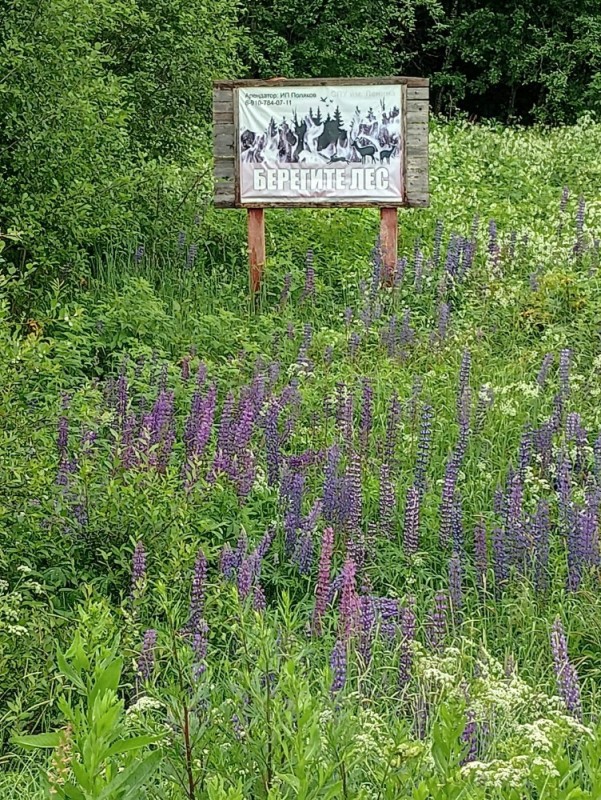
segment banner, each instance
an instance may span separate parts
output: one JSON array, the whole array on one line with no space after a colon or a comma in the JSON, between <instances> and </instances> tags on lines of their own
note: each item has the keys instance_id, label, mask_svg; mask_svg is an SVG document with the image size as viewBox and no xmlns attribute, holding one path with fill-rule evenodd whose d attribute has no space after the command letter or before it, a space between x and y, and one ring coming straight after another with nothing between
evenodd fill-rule
<instances>
[{"instance_id":1,"label":"banner","mask_svg":"<svg viewBox=\"0 0 601 800\"><path fill-rule=\"evenodd\" d=\"M401 85L375 85L290 86L267 88L238 88L238 149L241 204L279 203L285 205L310 202L368 203L404 200L402 121L404 115Z\"/></svg>"}]
</instances>

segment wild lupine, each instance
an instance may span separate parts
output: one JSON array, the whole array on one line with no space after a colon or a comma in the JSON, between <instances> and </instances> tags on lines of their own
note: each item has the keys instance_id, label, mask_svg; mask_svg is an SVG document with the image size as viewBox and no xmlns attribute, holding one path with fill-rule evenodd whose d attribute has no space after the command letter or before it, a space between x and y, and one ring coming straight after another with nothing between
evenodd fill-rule
<instances>
[{"instance_id":1,"label":"wild lupine","mask_svg":"<svg viewBox=\"0 0 601 800\"><path fill-rule=\"evenodd\" d=\"M135 263L140 263L144 257L145 251L144 245L141 244L136 247L133 258Z\"/></svg>"},{"instance_id":2,"label":"wild lupine","mask_svg":"<svg viewBox=\"0 0 601 800\"><path fill-rule=\"evenodd\" d=\"M315 295L315 281L314 258L313 250L309 249L306 255L306 261L305 282L302 297L303 300L310 299L314 299Z\"/></svg>"},{"instance_id":3,"label":"wild lupine","mask_svg":"<svg viewBox=\"0 0 601 800\"><path fill-rule=\"evenodd\" d=\"M536 380L537 384L541 387L545 385L552 365L554 360L554 352L548 352L544 357L539 371Z\"/></svg>"},{"instance_id":4,"label":"wild lupine","mask_svg":"<svg viewBox=\"0 0 601 800\"><path fill-rule=\"evenodd\" d=\"M186 267L191 269L194 265L198 252L198 245L195 243L191 243L187 249L186 262Z\"/></svg>"},{"instance_id":5,"label":"wild lupine","mask_svg":"<svg viewBox=\"0 0 601 800\"><path fill-rule=\"evenodd\" d=\"M135 599L143 590L144 583L146 578L146 553L143 543L140 539L135 546L132 561L131 586L131 594Z\"/></svg>"},{"instance_id":6,"label":"wild lupine","mask_svg":"<svg viewBox=\"0 0 601 800\"><path fill-rule=\"evenodd\" d=\"M450 541L452 530L452 518L455 492L459 471L459 466L453 453L448 459L443 482L441 503L440 508L440 518L439 541L442 548L446 547Z\"/></svg>"},{"instance_id":7,"label":"wild lupine","mask_svg":"<svg viewBox=\"0 0 601 800\"><path fill-rule=\"evenodd\" d=\"M335 694L343 689L346 681L347 665L347 645L345 641L339 638L337 639L332 651L330 659L330 665L332 672L331 694Z\"/></svg>"},{"instance_id":8,"label":"wild lupine","mask_svg":"<svg viewBox=\"0 0 601 800\"><path fill-rule=\"evenodd\" d=\"M450 307L446 302L442 301L438 306L437 317L437 339L439 343L442 343L446 338L448 331L450 316Z\"/></svg>"},{"instance_id":9,"label":"wild lupine","mask_svg":"<svg viewBox=\"0 0 601 800\"><path fill-rule=\"evenodd\" d=\"M416 486L412 485L408 490L406 499L403 542L403 548L405 555L410 557L416 553L419 547L419 525L420 503L420 493Z\"/></svg>"},{"instance_id":10,"label":"wild lupine","mask_svg":"<svg viewBox=\"0 0 601 800\"><path fill-rule=\"evenodd\" d=\"M469 442L470 426L471 392L470 387L466 387L463 392L459 406L459 435L456 447L456 459L460 465L463 461Z\"/></svg>"},{"instance_id":11,"label":"wild lupine","mask_svg":"<svg viewBox=\"0 0 601 800\"><path fill-rule=\"evenodd\" d=\"M410 323L411 313L407 308L404 312L400 330L399 333L399 339L400 353L401 357L405 357L407 351L414 341L415 337L415 332Z\"/></svg>"},{"instance_id":12,"label":"wild lupine","mask_svg":"<svg viewBox=\"0 0 601 800\"><path fill-rule=\"evenodd\" d=\"M387 349L388 355L391 359L396 353L399 335L398 328L398 323L396 315L393 314L390 319L387 328L384 329L381 334L381 342Z\"/></svg>"},{"instance_id":13,"label":"wild lupine","mask_svg":"<svg viewBox=\"0 0 601 800\"><path fill-rule=\"evenodd\" d=\"M449 561L449 594L451 601L451 607L455 618L459 617L463 604L463 579L461 561L459 554L454 551Z\"/></svg>"},{"instance_id":14,"label":"wild lupine","mask_svg":"<svg viewBox=\"0 0 601 800\"><path fill-rule=\"evenodd\" d=\"M290 295L291 286L292 282L292 275L289 271L284 277L284 279L279 301L279 311L282 311L287 303Z\"/></svg>"},{"instance_id":15,"label":"wild lupine","mask_svg":"<svg viewBox=\"0 0 601 800\"><path fill-rule=\"evenodd\" d=\"M368 453L370 437L373 421L373 389L369 380L365 379L363 384L361 414L359 432L359 439L363 456L366 457Z\"/></svg>"},{"instance_id":16,"label":"wild lupine","mask_svg":"<svg viewBox=\"0 0 601 800\"><path fill-rule=\"evenodd\" d=\"M254 611L261 613L265 611L267 606L265 594L263 588L259 582L257 582L254 589L253 596L252 606Z\"/></svg>"},{"instance_id":17,"label":"wild lupine","mask_svg":"<svg viewBox=\"0 0 601 800\"><path fill-rule=\"evenodd\" d=\"M343 566L340 605L340 637L344 642L348 642L350 638L354 636L357 631L358 617L358 597L356 589L356 566L354 561L348 556Z\"/></svg>"},{"instance_id":18,"label":"wild lupine","mask_svg":"<svg viewBox=\"0 0 601 800\"><path fill-rule=\"evenodd\" d=\"M421 416L420 433L417 448L417 455L414 474L414 484L418 490L420 497L423 497L426 487L426 475L430 457L431 442L432 436L432 425L433 411L431 405L426 404L422 407Z\"/></svg>"},{"instance_id":19,"label":"wild lupine","mask_svg":"<svg viewBox=\"0 0 601 800\"><path fill-rule=\"evenodd\" d=\"M553 624L550 637L555 671L559 693L569 712L577 719L582 719L582 710L579 681L576 670L569 658L567 646L567 640L563 626L558 615Z\"/></svg>"},{"instance_id":20,"label":"wild lupine","mask_svg":"<svg viewBox=\"0 0 601 800\"><path fill-rule=\"evenodd\" d=\"M337 503L339 487L339 479L337 475L338 467L340 459L340 449L337 445L333 445L328 451L327 462L325 470L323 496L323 505L322 510L324 518L330 522L334 522L336 518Z\"/></svg>"},{"instance_id":21,"label":"wild lupine","mask_svg":"<svg viewBox=\"0 0 601 800\"><path fill-rule=\"evenodd\" d=\"M361 342L361 338L358 332L354 331L350 334L348 350L349 349L350 358L354 359L358 351Z\"/></svg>"},{"instance_id":22,"label":"wild lupine","mask_svg":"<svg viewBox=\"0 0 601 800\"><path fill-rule=\"evenodd\" d=\"M560 351L559 367L560 389L562 398L567 397L570 391L570 371L571 351L567 348Z\"/></svg>"},{"instance_id":23,"label":"wild lupine","mask_svg":"<svg viewBox=\"0 0 601 800\"><path fill-rule=\"evenodd\" d=\"M478 398L474 415L474 422L473 429L475 435L483 431L487 412L492 406L494 401L494 396L491 388L487 385L482 385L478 393Z\"/></svg>"},{"instance_id":24,"label":"wild lupine","mask_svg":"<svg viewBox=\"0 0 601 800\"><path fill-rule=\"evenodd\" d=\"M393 598L383 597L377 598L377 605L380 616L380 630L383 636L391 643L396 634L396 621L399 616L399 601Z\"/></svg>"},{"instance_id":25,"label":"wild lupine","mask_svg":"<svg viewBox=\"0 0 601 800\"><path fill-rule=\"evenodd\" d=\"M393 532L393 523L395 507L395 498L394 487L390 477L390 469L387 463L382 463L380 470L379 495L379 527L380 533L384 538L391 539Z\"/></svg>"},{"instance_id":26,"label":"wild lupine","mask_svg":"<svg viewBox=\"0 0 601 800\"><path fill-rule=\"evenodd\" d=\"M183 381L188 381L190 377L190 357L191 356L187 355L182 358L181 363L181 377Z\"/></svg>"},{"instance_id":27,"label":"wild lupine","mask_svg":"<svg viewBox=\"0 0 601 800\"><path fill-rule=\"evenodd\" d=\"M443 592L437 592L434 599L434 606L428 620L427 629L427 636L430 647L434 650L440 650L443 646L447 634L448 622L447 618L448 614L448 600L447 595Z\"/></svg>"},{"instance_id":28,"label":"wild lupine","mask_svg":"<svg viewBox=\"0 0 601 800\"><path fill-rule=\"evenodd\" d=\"M350 457L349 464L346 475L346 485L348 501L348 512L346 521L348 529L352 532L357 533L361 530L363 500L362 495L361 470L361 460L358 453L353 452Z\"/></svg>"},{"instance_id":29,"label":"wild lupine","mask_svg":"<svg viewBox=\"0 0 601 800\"><path fill-rule=\"evenodd\" d=\"M572 488L571 473L567 453L563 452L559 456L559 461L557 469L557 484L560 530L564 537L567 537L573 528L572 511L573 507L572 500Z\"/></svg>"},{"instance_id":30,"label":"wild lupine","mask_svg":"<svg viewBox=\"0 0 601 800\"><path fill-rule=\"evenodd\" d=\"M239 597L243 600L248 597L251 591L252 587L255 570L254 565L254 560L252 556L248 556L243 559L238 571L238 578L237 585Z\"/></svg>"},{"instance_id":31,"label":"wild lupine","mask_svg":"<svg viewBox=\"0 0 601 800\"><path fill-rule=\"evenodd\" d=\"M199 550L194 567L190 599L189 618L189 631L194 632L197 630L204 611L204 601L206 588L207 566L206 558L203 551Z\"/></svg>"},{"instance_id":32,"label":"wild lupine","mask_svg":"<svg viewBox=\"0 0 601 800\"><path fill-rule=\"evenodd\" d=\"M413 644L415 640L416 628L415 601L415 597L408 597L406 604L400 609L400 624L401 642L399 660L399 669L398 678L400 689L404 688L410 682L413 659Z\"/></svg>"},{"instance_id":33,"label":"wild lupine","mask_svg":"<svg viewBox=\"0 0 601 800\"><path fill-rule=\"evenodd\" d=\"M332 345L327 345L324 351L324 363L327 367L332 365L334 353L334 349Z\"/></svg>"},{"instance_id":34,"label":"wild lupine","mask_svg":"<svg viewBox=\"0 0 601 800\"><path fill-rule=\"evenodd\" d=\"M461 495L456 491L453 500L453 505L451 515L451 529L453 549L456 553L462 557L464 553L463 511Z\"/></svg>"},{"instance_id":35,"label":"wild lupine","mask_svg":"<svg viewBox=\"0 0 601 800\"><path fill-rule=\"evenodd\" d=\"M483 596L486 590L487 575L488 569L488 555L487 544L486 527L483 520L479 520L474 527L474 563L475 567L479 592Z\"/></svg>"},{"instance_id":36,"label":"wild lupine","mask_svg":"<svg viewBox=\"0 0 601 800\"><path fill-rule=\"evenodd\" d=\"M322 619L326 611L328 600L330 584L330 575L331 565L334 543L334 532L332 527L326 527L322 533L321 550L318 571L318 576L315 594L315 602L312 623L312 630L315 635L320 635L322 630Z\"/></svg>"},{"instance_id":37,"label":"wild lupine","mask_svg":"<svg viewBox=\"0 0 601 800\"><path fill-rule=\"evenodd\" d=\"M452 233L448 243L444 269L453 279L457 274L459 270L460 244L460 237Z\"/></svg>"},{"instance_id":38,"label":"wild lupine","mask_svg":"<svg viewBox=\"0 0 601 800\"><path fill-rule=\"evenodd\" d=\"M420 249L416 249L414 257L414 288L417 293L421 292L423 285L423 278L424 256Z\"/></svg>"},{"instance_id":39,"label":"wild lupine","mask_svg":"<svg viewBox=\"0 0 601 800\"><path fill-rule=\"evenodd\" d=\"M139 682L145 682L150 680L153 671L155 660L155 655L154 651L157 643L157 632L153 629L149 629L144 634L142 646L139 658L137 664L137 674Z\"/></svg>"},{"instance_id":40,"label":"wild lupine","mask_svg":"<svg viewBox=\"0 0 601 800\"><path fill-rule=\"evenodd\" d=\"M68 417L64 413L59 417L57 439L57 447L59 454L59 459L62 460L66 458L68 445L69 427Z\"/></svg>"},{"instance_id":41,"label":"wild lupine","mask_svg":"<svg viewBox=\"0 0 601 800\"><path fill-rule=\"evenodd\" d=\"M459 380L457 396L457 415L459 420L461 416L463 399L465 390L468 388L470 379L471 367L471 352L466 348L463 353L459 373Z\"/></svg>"},{"instance_id":42,"label":"wild lupine","mask_svg":"<svg viewBox=\"0 0 601 800\"><path fill-rule=\"evenodd\" d=\"M518 474L521 481L525 480L527 470L529 466L532 457L533 443L533 431L529 424L526 424L520 442L518 454Z\"/></svg>"},{"instance_id":43,"label":"wild lupine","mask_svg":"<svg viewBox=\"0 0 601 800\"><path fill-rule=\"evenodd\" d=\"M291 555L294 551L297 544L297 531L301 528L302 520L301 512L305 479L303 475L296 473L291 476L290 480L287 509L284 519L285 543L286 554Z\"/></svg>"},{"instance_id":44,"label":"wild lupine","mask_svg":"<svg viewBox=\"0 0 601 800\"><path fill-rule=\"evenodd\" d=\"M177 243L178 245L178 249L183 250L185 245L186 237L186 235L185 231L180 230L178 233Z\"/></svg>"},{"instance_id":45,"label":"wild lupine","mask_svg":"<svg viewBox=\"0 0 601 800\"><path fill-rule=\"evenodd\" d=\"M226 543L221 550L220 559L220 569L224 577L228 580L232 579L237 568L236 563L236 555L229 544L230 543Z\"/></svg>"},{"instance_id":46,"label":"wild lupine","mask_svg":"<svg viewBox=\"0 0 601 800\"><path fill-rule=\"evenodd\" d=\"M473 709L468 709L466 717L466 724L461 735L461 741L465 748L465 753L461 761L461 765L466 764L476 760L479 748L478 731L478 727Z\"/></svg>"},{"instance_id":47,"label":"wild lupine","mask_svg":"<svg viewBox=\"0 0 601 800\"><path fill-rule=\"evenodd\" d=\"M308 575L311 571L313 559L313 537L311 531L308 531L303 534L298 543L296 555L295 559L298 566L299 573L302 575Z\"/></svg>"},{"instance_id":48,"label":"wild lupine","mask_svg":"<svg viewBox=\"0 0 601 800\"><path fill-rule=\"evenodd\" d=\"M506 528L507 532L507 542L510 548L509 554L512 564L518 567L522 567L528 546L528 540L526 532L524 528L523 511L523 486L519 475L514 475L511 480L508 495L507 518Z\"/></svg>"},{"instance_id":49,"label":"wild lupine","mask_svg":"<svg viewBox=\"0 0 601 800\"><path fill-rule=\"evenodd\" d=\"M376 606L374 598L369 595L363 595L358 598L358 632L359 636L358 651L361 656L364 665L367 666L371 662L372 646L376 623Z\"/></svg>"},{"instance_id":50,"label":"wild lupine","mask_svg":"<svg viewBox=\"0 0 601 800\"><path fill-rule=\"evenodd\" d=\"M401 406L396 392L394 392L391 398L387 416L386 431L386 437L384 445L384 459L387 464L394 465L396 452L396 448L398 436L398 429L401 412Z\"/></svg>"}]
</instances>

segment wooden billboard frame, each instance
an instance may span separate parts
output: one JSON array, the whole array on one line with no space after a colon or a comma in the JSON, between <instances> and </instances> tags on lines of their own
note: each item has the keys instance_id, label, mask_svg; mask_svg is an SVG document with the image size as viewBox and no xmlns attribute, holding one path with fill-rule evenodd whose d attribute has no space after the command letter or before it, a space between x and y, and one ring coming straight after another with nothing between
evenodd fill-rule
<instances>
[{"instance_id":1,"label":"wooden billboard frame","mask_svg":"<svg viewBox=\"0 0 601 800\"><path fill-rule=\"evenodd\" d=\"M297 79L276 78L268 80L221 80L213 82L214 206L221 208L245 208L248 213L248 227L251 292L258 291L265 259L264 208L346 208L379 207L381 223L380 242L384 266L391 275L396 267L398 227L397 214L398 208L427 207L429 203L429 160L428 149L429 79L416 77L391 76L368 78L331 78ZM344 200L276 202L241 203L239 180L239 143L237 90L243 88L314 87L327 85L336 86L400 85L402 93L403 187L404 196L397 201L385 201L355 202Z\"/></svg>"}]
</instances>

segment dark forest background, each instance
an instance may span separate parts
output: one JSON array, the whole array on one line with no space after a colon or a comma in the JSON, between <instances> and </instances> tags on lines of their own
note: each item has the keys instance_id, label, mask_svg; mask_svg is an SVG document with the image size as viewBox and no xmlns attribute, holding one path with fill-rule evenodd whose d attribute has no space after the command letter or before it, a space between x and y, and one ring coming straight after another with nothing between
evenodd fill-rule
<instances>
[{"instance_id":1,"label":"dark forest background","mask_svg":"<svg viewBox=\"0 0 601 800\"><path fill-rule=\"evenodd\" d=\"M585 112L601 112L601 3L597 0L533 2L529 0L355 0L345 3L332 0L257 0L251 4L229 0L5 0L0 3L0 226L7 260L21 274L80 278L92 254L114 247L134 250L139 243L171 239L185 213L191 218L210 205L210 112L212 79L222 77L421 75L431 77L433 113L477 121L489 118L505 123L570 124Z\"/></svg>"}]
</instances>

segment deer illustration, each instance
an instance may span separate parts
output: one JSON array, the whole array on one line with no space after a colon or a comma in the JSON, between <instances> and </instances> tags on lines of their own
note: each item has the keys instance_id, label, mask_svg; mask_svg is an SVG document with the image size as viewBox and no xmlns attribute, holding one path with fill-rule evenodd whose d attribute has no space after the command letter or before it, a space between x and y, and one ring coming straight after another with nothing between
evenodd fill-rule
<instances>
[{"instance_id":1,"label":"deer illustration","mask_svg":"<svg viewBox=\"0 0 601 800\"><path fill-rule=\"evenodd\" d=\"M390 148L386 149L382 148L379 153L380 163L388 162L390 165L390 158L394 153L396 149L396 145L394 143Z\"/></svg>"},{"instance_id":2,"label":"deer illustration","mask_svg":"<svg viewBox=\"0 0 601 800\"><path fill-rule=\"evenodd\" d=\"M352 146L354 147L361 157L361 162L362 164L366 163L366 158L371 158L372 162L376 164L375 155L376 151L376 147L373 145L362 146L358 145L357 140L352 142Z\"/></svg>"}]
</instances>

